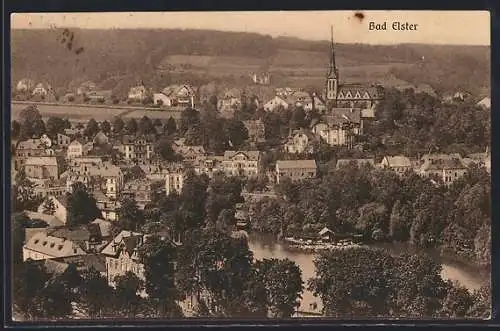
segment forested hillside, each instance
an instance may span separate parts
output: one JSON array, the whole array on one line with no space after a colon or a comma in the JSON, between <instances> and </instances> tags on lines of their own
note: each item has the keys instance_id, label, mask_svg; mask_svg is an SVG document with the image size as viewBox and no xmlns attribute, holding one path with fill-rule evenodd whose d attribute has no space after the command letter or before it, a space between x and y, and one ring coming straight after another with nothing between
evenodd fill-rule
<instances>
[{"instance_id":1,"label":"forested hillside","mask_svg":"<svg viewBox=\"0 0 500 331\"><path fill-rule=\"evenodd\" d=\"M215 80L226 80L249 83L249 76L253 71L268 70L272 73L272 84L306 84L321 87L328 62L329 43L280 37L276 38L259 34L200 30L74 30L73 50L68 50L60 41L62 29L42 30L15 30L11 31L12 71L12 82L28 77L38 81L48 81L54 88L65 89L72 88L84 80L93 80L105 89L113 89L118 94L124 94L129 86L141 80L154 89L179 80L188 80L195 84L204 84ZM390 81L403 81L413 84L429 84L439 93L451 92L459 88L478 94L489 89L490 63L490 48L485 46L440 46L407 44L389 45L337 44L336 52L342 80L386 83Z\"/></svg>"}]
</instances>

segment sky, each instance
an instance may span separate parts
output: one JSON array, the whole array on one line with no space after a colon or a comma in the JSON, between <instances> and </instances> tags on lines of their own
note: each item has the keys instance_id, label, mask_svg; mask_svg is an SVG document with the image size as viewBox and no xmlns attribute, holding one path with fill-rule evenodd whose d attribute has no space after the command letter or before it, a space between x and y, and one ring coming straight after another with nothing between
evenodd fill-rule
<instances>
[{"instance_id":1,"label":"sky","mask_svg":"<svg viewBox=\"0 0 500 331\"><path fill-rule=\"evenodd\" d=\"M364 19L359 19L353 11L275 11L263 12L255 11L253 12L148 12L66 13L16 13L11 15L11 28L36 29L70 27L99 29L122 28L159 28L204 29L243 32L252 32L270 35L274 37L281 36L295 37L308 40L330 40L331 26L334 30L334 40L339 43L356 43L379 44L414 43L469 45L490 45L490 13L486 11L363 11ZM391 28L393 22L418 24L416 31L395 31ZM369 30L370 22L377 24L387 23L387 31Z\"/></svg>"}]
</instances>

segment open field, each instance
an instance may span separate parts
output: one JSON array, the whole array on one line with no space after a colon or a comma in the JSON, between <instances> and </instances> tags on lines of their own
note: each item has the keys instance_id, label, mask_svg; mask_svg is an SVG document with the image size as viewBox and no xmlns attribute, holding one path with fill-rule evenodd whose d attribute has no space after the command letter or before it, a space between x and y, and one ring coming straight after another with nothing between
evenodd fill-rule
<instances>
[{"instance_id":1,"label":"open field","mask_svg":"<svg viewBox=\"0 0 500 331\"><path fill-rule=\"evenodd\" d=\"M87 122L90 118L94 118L97 121L111 121L116 117L141 119L143 116L147 116L152 119L158 118L161 119L167 119L171 116L175 118L180 117L180 112L176 112L156 110L141 110L136 107L116 107L108 106L78 105L56 104L37 104L37 107L41 114L43 119L45 120L52 116L56 116L69 119L70 121L77 122ZM27 102L12 102L11 107L11 120L15 120L19 118L19 115L22 109L33 103Z\"/></svg>"}]
</instances>

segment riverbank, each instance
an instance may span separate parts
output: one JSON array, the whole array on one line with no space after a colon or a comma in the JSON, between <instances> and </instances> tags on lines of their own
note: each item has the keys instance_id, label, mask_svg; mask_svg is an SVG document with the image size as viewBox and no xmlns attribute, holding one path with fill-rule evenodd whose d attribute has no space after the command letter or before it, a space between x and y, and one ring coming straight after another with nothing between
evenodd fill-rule
<instances>
[{"instance_id":1,"label":"riverbank","mask_svg":"<svg viewBox=\"0 0 500 331\"><path fill-rule=\"evenodd\" d=\"M288 258L296 262L300 265L306 280L307 279L315 276L315 270L313 261L315 257L319 252L310 250L306 250L288 245L286 242L277 240L273 235L255 233L250 233L250 246L256 258L260 256L267 258ZM442 274L443 278L457 281L471 290L477 289L486 283L491 283L491 273L489 268L478 266L472 263L466 264L455 260L441 254L438 249L422 249L422 251L429 255L434 261L442 265ZM364 247L385 249L395 256L397 256L405 252L413 253L420 250L408 244L396 243L375 243L362 245Z\"/></svg>"}]
</instances>

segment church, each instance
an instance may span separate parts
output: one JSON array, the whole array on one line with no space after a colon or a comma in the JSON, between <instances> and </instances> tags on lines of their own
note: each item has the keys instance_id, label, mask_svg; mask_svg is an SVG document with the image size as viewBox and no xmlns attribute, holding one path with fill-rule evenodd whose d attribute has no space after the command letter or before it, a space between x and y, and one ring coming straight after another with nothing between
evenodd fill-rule
<instances>
[{"instance_id":1,"label":"church","mask_svg":"<svg viewBox=\"0 0 500 331\"><path fill-rule=\"evenodd\" d=\"M354 84L340 83L339 71L336 65L334 44L333 35L333 28L332 26L331 37L331 44L329 65L323 98L326 102L329 109L334 110L331 108L351 108L370 109L374 107L381 97L380 88L375 85Z\"/></svg>"}]
</instances>

